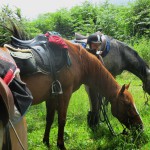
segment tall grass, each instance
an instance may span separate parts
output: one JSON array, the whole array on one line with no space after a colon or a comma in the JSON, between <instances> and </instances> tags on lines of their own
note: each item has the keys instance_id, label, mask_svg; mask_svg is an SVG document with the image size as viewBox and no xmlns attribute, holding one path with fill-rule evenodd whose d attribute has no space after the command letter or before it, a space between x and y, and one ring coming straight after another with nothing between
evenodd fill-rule
<instances>
[{"instance_id":1,"label":"tall grass","mask_svg":"<svg viewBox=\"0 0 150 150\"><path fill-rule=\"evenodd\" d=\"M106 124L107 123L100 122L98 127L93 132L87 125L87 115L89 107L88 97L83 86L77 91L73 94L69 105L67 117L67 122L65 128L65 132L64 136L65 140L65 144L68 150L126 150L137 149L144 150L148 150L150 146L150 105L145 105L146 100L142 88L142 84L139 79L130 73L125 72L116 79L120 83L120 85L127 84L131 82L130 88L129 89L133 96L138 110L141 116L144 123L145 128L144 133L140 134L137 138L133 138L130 134L128 135L124 135L120 134L123 130L122 126L117 119L113 117L108 106L108 112L109 118L114 130L118 136L112 136ZM29 150L46 150L47 148L42 142L45 126L45 103L43 103L38 105L30 107L29 111L26 116L27 120L28 128L28 144ZM51 146L51 150L57 150L56 142L57 140L57 113L56 113L54 122L52 126L50 138Z\"/></svg>"}]
</instances>

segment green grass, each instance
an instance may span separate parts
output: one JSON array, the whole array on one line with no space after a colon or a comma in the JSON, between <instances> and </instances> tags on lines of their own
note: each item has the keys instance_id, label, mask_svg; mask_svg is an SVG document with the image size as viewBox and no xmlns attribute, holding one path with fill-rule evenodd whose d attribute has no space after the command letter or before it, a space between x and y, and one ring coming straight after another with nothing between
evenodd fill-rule
<instances>
[{"instance_id":1,"label":"green grass","mask_svg":"<svg viewBox=\"0 0 150 150\"><path fill-rule=\"evenodd\" d=\"M144 133L140 134L138 138L133 139L132 135L120 135L123 129L121 125L116 118L113 117L110 111L110 106L108 106L108 112L109 118L114 130L118 135L116 136L112 136L106 124L101 122L97 128L96 128L94 132L87 126L87 114L89 110L89 104L88 97L83 86L77 91L73 94L69 105L67 117L67 122L65 128L65 133L64 135L66 148L69 150L127 150L148 150L150 146L150 105L145 105L146 100L142 88L142 83L138 78L131 74L125 72L117 78L117 82L118 81L120 85L131 83L129 90L132 94L135 100L136 105L144 123L145 128ZM47 148L42 142L45 126L45 103L43 103L38 105L30 107L30 108L26 116L27 120L28 128L28 144L29 150L47 150ZM57 150L56 142L57 140L57 113L55 116L55 120L52 127L50 140L51 144L51 150Z\"/></svg>"}]
</instances>

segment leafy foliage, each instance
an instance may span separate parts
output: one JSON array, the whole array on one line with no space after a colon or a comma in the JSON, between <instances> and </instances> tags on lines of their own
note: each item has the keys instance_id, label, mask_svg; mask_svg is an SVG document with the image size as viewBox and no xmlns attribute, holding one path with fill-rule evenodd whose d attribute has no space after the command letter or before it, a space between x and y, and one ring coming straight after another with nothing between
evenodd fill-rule
<instances>
[{"instance_id":1,"label":"leafy foliage","mask_svg":"<svg viewBox=\"0 0 150 150\"><path fill-rule=\"evenodd\" d=\"M74 29L74 32L79 32L84 35L86 35L88 33L92 33L96 31L97 25L96 27L97 19L97 7L96 7L92 4L89 2L85 1L81 6L77 6L73 7L70 11L71 13L72 21Z\"/></svg>"},{"instance_id":2,"label":"leafy foliage","mask_svg":"<svg viewBox=\"0 0 150 150\"><path fill-rule=\"evenodd\" d=\"M150 40L149 40L144 37L141 38L141 39L136 42L138 43L134 43L134 46L135 48L146 62L149 64L150 64Z\"/></svg>"},{"instance_id":3,"label":"leafy foliage","mask_svg":"<svg viewBox=\"0 0 150 150\"><path fill-rule=\"evenodd\" d=\"M12 10L8 7L10 6L4 6L1 8L0 15L0 44L1 46L6 43L9 43L10 41L10 37L14 35L18 38L24 40L26 40L32 38L38 32L39 34L39 29L34 27L32 24L33 23L27 20L27 19L22 17L21 10L18 8L14 9L16 10Z\"/></svg>"},{"instance_id":4,"label":"leafy foliage","mask_svg":"<svg viewBox=\"0 0 150 150\"><path fill-rule=\"evenodd\" d=\"M16 36L16 37L22 39L23 37L28 38L24 27L25 27L23 23L25 21L21 16L21 11L18 7L15 11L10 10L8 6L4 6L1 11L0 14L0 30L1 34L0 43L4 44L4 43L9 41L10 40L10 36L12 36L14 32ZM19 31L21 32L18 32Z\"/></svg>"},{"instance_id":5,"label":"leafy foliage","mask_svg":"<svg viewBox=\"0 0 150 150\"><path fill-rule=\"evenodd\" d=\"M133 5L132 6L132 22L131 22L133 25L133 30L135 36L137 34L138 36L147 35L149 38L150 36L150 1L148 0L137 0L135 4Z\"/></svg>"},{"instance_id":6,"label":"leafy foliage","mask_svg":"<svg viewBox=\"0 0 150 150\"><path fill-rule=\"evenodd\" d=\"M48 31L54 31L59 32L64 38L71 39L75 38L73 33L78 32L84 35L90 34L100 30L105 34L109 35L119 40L129 42L127 43L132 44L140 43L141 37L144 37L146 41L141 41L144 43L148 43L150 36L150 0L137 0L127 5L123 5L117 6L118 5L109 4L108 0L103 3L99 3L96 5L88 1L86 1L79 5L75 6L69 10L65 9L61 9L53 13L40 14L37 19L31 21L26 19L22 17L21 11L18 7L13 11L7 6L3 7L0 13L0 43L2 46L5 42L10 40L10 36L17 31L18 27L21 33L17 33L18 34L18 38L22 39L21 34L26 39L30 39L41 33L45 33ZM147 47L144 51L140 50L142 56L147 57L146 60L150 59L149 58L149 52ZM16 31L11 30L16 28Z\"/></svg>"}]
</instances>

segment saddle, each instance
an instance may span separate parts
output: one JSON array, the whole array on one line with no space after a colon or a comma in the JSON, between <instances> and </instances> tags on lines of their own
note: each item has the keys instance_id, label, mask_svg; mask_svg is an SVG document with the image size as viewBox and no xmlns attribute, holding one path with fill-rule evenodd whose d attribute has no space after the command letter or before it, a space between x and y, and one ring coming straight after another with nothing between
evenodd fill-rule
<instances>
[{"instance_id":1,"label":"saddle","mask_svg":"<svg viewBox=\"0 0 150 150\"><path fill-rule=\"evenodd\" d=\"M11 44L15 46L23 49L33 47L31 46L41 45L45 44L47 41L46 37L45 36L44 37L42 33L41 35L39 35L34 38L30 40L22 40L18 39L13 36L10 38L12 39Z\"/></svg>"},{"instance_id":2,"label":"saddle","mask_svg":"<svg viewBox=\"0 0 150 150\"><path fill-rule=\"evenodd\" d=\"M32 56L26 60L28 60L26 63L27 68L30 67L32 68L29 70L28 69L26 70L21 66L21 62L20 63L16 62L19 68L21 67L21 75L31 74L32 73L39 72L39 71L47 74L51 73L53 75L58 71L66 64L67 64L69 65L71 64L68 64L69 59L69 57L66 49L64 49L55 44L49 42L47 37L43 34L41 34L34 38L35 39L25 41L17 39L18 38L12 37L11 45L16 48L20 48L19 52L22 52L22 49L29 49ZM11 52L11 53L15 60L19 61ZM10 49L13 50L13 48ZM33 70L33 72L30 71ZM23 55L25 55L24 53ZM19 57L18 55L17 57ZM23 60L19 60L21 61ZM25 66L24 64L23 66Z\"/></svg>"},{"instance_id":3,"label":"saddle","mask_svg":"<svg viewBox=\"0 0 150 150\"><path fill-rule=\"evenodd\" d=\"M86 48L87 42L87 37L78 33L75 33L75 39L71 41L74 43L77 43L81 45L82 45L82 47Z\"/></svg>"},{"instance_id":4,"label":"saddle","mask_svg":"<svg viewBox=\"0 0 150 150\"><path fill-rule=\"evenodd\" d=\"M20 40L14 37L12 37L11 44L13 46L16 48L23 49L30 49L30 51L32 55L30 58L30 62L28 57L26 60L26 66L30 68L31 69L25 68L23 68L24 64L22 67L21 63L23 62L19 62L19 68L21 68L21 75L23 75L37 72L40 70L44 72L44 71L48 73L51 72L52 72L51 63L52 65L52 59L50 53L50 48L48 44L47 38L43 35L38 35L38 36L31 40L27 40L27 41ZM19 59L18 61L17 57L13 58L17 61L16 63L18 63L19 60L21 61L21 59ZM22 52L22 50L19 51ZM15 56L13 55L12 55L13 57ZM33 72L31 71L32 69L33 71ZM39 66L39 70L38 69Z\"/></svg>"},{"instance_id":5,"label":"saddle","mask_svg":"<svg viewBox=\"0 0 150 150\"><path fill-rule=\"evenodd\" d=\"M100 31L96 32L93 34L100 35L101 40L102 42L101 41L101 46L100 50L99 50L102 57L105 57L109 51L110 49L110 41L108 37L100 32ZM100 54L96 54L96 52L88 48L86 48L87 40L88 37L86 36L84 36L78 33L75 33L75 38L74 42L77 43L81 44L83 47L87 49L87 51L88 51L93 54L97 56L98 55Z\"/></svg>"},{"instance_id":6,"label":"saddle","mask_svg":"<svg viewBox=\"0 0 150 150\"><path fill-rule=\"evenodd\" d=\"M78 33L75 33L75 39L78 40L83 40L89 38L86 36L82 35Z\"/></svg>"},{"instance_id":7,"label":"saddle","mask_svg":"<svg viewBox=\"0 0 150 150\"><path fill-rule=\"evenodd\" d=\"M61 94L62 92L61 86L60 82L56 79L56 72L63 68L65 65L70 66L71 64L70 58L68 52L68 47L61 37L60 37L56 35L52 35L51 32L46 32L48 33L39 35L33 39L25 41L12 37L11 45L3 45L8 48L18 67L20 68L22 77L23 76L30 75L37 72L41 72L47 74L51 74L52 77L54 81L52 84L52 93L57 93Z\"/></svg>"}]
</instances>

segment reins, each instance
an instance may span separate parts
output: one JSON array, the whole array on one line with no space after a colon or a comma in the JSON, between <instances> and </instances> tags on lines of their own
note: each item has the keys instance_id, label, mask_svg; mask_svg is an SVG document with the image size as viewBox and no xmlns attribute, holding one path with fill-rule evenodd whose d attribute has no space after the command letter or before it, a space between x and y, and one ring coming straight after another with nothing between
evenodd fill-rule
<instances>
[{"instance_id":1,"label":"reins","mask_svg":"<svg viewBox=\"0 0 150 150\"><path fill-rule=\"evenodd\" d=\"M98 94L98 98L100 103L100 114L102 114L104 119L101 119L100 117L100 121L105 122L106 122L106 126L107 125L110 132L113 136L116 136L120 134L116 134L111 124L106 111L107 103L108 102L104 102L105 100L105 98L103 98L101 99ZM123 132L122 133L126 132L125 129L124 125L121 123L121 124L123 128Z\"/></svg>"},{"instance_id":2,"label":"reins","mask_svg":"<svg viewBox=\"0 0 150 150\"><path fill-rule=\"evenodd\" d=\"M113 129L108 117L107 113L106 112L106 102L104 102L104 98L101 99L103 100L99 100L100 102L100 106L101 114L102 114L104 119L102 121L101 117L100 119L102 122L106 122L106 123L111 134L115 136L116 134Z\"/></svg>"}]
</instances>

